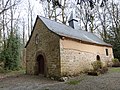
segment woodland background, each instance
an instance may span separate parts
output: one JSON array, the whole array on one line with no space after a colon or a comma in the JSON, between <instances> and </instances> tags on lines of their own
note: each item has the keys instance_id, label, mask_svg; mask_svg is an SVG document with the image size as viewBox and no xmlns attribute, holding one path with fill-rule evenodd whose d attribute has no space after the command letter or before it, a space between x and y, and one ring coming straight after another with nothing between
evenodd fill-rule
<instances>
[{"instance_id":1,"label":"woodland background","mask_svg":"<svg viewBox=\"0 0 120 90\"><path fill-rule=\"evenodd\" d=\"M21 0L0 0L0 63L1 69L8 70L16 70L20 68L24 62L23 60L24 50L25 45L33 29L34 22L37 14L41 15L50 19L67 25L68 20L70 15L73 10L75 10L77 17L79 20L79 25L78 25L80 30L84 30L95 34L101 38L106 42L112 44L113 48L114 57L119 59L120 61L120 5L119 0L114 1L112 0L25 0L25 2ZM38 4L33 4L33 2L37 2ZM35 9L36 5L37 5L38 9Z\"/></svg>"}]
</instances>

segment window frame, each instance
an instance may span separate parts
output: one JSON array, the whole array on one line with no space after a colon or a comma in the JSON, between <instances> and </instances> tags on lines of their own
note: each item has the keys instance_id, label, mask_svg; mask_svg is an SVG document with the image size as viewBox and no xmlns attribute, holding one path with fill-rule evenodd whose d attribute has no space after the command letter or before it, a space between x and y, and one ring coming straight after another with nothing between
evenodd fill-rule
<instances>
[{"instance_id":1,"label":"window frame","mask_svg":"<svg viewBox=\"0 0 120 90\"><path fill-rule=\"evenodd\" d=\"M108 49L105 49L106 56L110 56L109 55Z\"/></svg>"}]
</instances>

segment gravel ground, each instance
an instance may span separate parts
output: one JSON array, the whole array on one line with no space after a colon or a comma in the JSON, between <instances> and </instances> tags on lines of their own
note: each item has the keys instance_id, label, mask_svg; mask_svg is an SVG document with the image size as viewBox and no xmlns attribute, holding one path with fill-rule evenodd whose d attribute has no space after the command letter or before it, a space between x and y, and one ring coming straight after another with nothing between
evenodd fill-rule
<instances>
[{"instance_id":1,"label":"gravel ground","mask_svg":"<svg viewBox=\"0 0 120 90\"><path fill-rule=\"evenodd\" d=\"M27 75L20 75L16 76L13 76L0 79L0 90L39 90L39 88L45 87L49 85L52 85L56 83L60 83L57 81L51 80L47 78L43 77L45 76L41 76Z\"/></svg>"},{"instance_id":2,"label":"gravel ground","mask_svg":"<svg viewBox=\"0 0 120 90\"><path fill-rule=\"evenodd\" d=\"M67 81L69 82L54 85L50 85L50 86L43 87L40 89L38 90L120 90L120 73L108 73L103 75L97 76L86 76L74 78L74 80L70 80L75 82L80 81L76 84L69 84L70 81Z\"/></svg>"},{"instance_id":3,"label":"gravel ground","mask_svg":"<svg viewBox=\"0 0 120 90\"><path fill-rule=\"evenodd\" d=\"M14 76L0 79L0 90L120 90L120 72L108 72L108 73L101 75L97 76L93 76L83 75L73 78L72 78L66 82L60 82L52 80L49 79L42 76L38 76L24 75ZM74 84L71 82L75 82Z\"/></svg>"}]
</instances>

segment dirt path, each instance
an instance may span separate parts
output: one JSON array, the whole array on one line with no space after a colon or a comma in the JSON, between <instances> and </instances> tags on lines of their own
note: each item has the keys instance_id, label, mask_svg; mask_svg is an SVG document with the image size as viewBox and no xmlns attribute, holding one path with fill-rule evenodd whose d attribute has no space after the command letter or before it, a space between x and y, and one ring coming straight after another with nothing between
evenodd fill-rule
<instances>
[{"instance_id":1,"label":"dirt path","mask_svg":"<svg viewBox=\"0 0 120 90\"><path fill-rule=\"evenodd\" d=\"M42 76L37 76L25 75L13 76L1 79L0 80L0 90L120 90L120 71L112 70L114 71L112 71L107 73L103 75L97 76L93 76L83 75L73 78L67 82L60 82L51 80ZM120 70L120 68L118 69Z\"/></svg>"}]
</instances>

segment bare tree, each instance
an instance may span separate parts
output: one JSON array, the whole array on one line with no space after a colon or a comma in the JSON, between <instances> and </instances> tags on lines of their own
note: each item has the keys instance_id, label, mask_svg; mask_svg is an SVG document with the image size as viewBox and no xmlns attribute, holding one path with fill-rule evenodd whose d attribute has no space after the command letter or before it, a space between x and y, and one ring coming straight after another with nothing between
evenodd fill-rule
<instances>
[{"instance_id":1,"label":"bare tree","mask_svg":"<svg viewBox=\"0 0 120 90\"><path fill-rule=\"evenodd\" d=\"M106 6L109 12L110 18L112 25L111 23L112 31L114 34L114 36L119 43L120 43L120 15L119 8L119 4L114 3L114 1L112 0L111 4L110 2L110 6L109 9L106 3Z\"/></svg>"},{"instance_id":2,"label":"bare tree","mask_svg":"<svg viewBox=\"0 0 120 90\"><path fill-rule=\"evenodd\" d=\"M33 26L33 12L34 6L32 6L30 0L28 0L28 13L27 11L28 15L27 17L28 19L28 38L30 35L31 30L32 32Z\"/></svg>"},{"instance_id":3,"label":"bare tree","mask_svg":"<svg viewBox=\"0 0 120 90\"><path fill-rule=\"evenodd\" d=\"M108 12L109 18L109 22L108 26L107 30L108 28L107 34L107 38L104 39L105 41L111 44L112 44L113 47L114 57L119 59L120 61L120 12L119 3L117 3L112 0L111 2L107 3L105 3L105 6Z\"/></svg>"},{"instance_id":4,"label":"bare tree","mask_svg":"<svg viewBox=\"0 0 120 90\"><path fill-rule=\"evenodd\" d=\"M113 33L113 30L114 32L115 30L114 34L117 33L115 36L119 36L117 34L119 33L117 32L116 31L120 31L115 29L119 28L120 22L120 20L119 15L120 17L119 12L119 7L118 6L120 5L114 4L116 3L112 0L112 2L104 2L104 7L98 7L100 8L97 7L98 18L100 23L100 26L99 31L101 35L101 37L105 40L107 40L109 38L109 34L112 33ZM112 28L112 32L111 33L111 28Z\"/></svg>"},{"instance_id":5,"label":"bare tree","mask_svg":"<svg viewBox=\"0 0 120 90\"><path fill-rule=\"evenodd\" d=\"M108 0L77 0L77 8L79 13L80 23L81 21L81 26L84 26L82 27L86 30L84 31L89 31L93 33L94 31L97 32L95 31L96 29L97 31L99 26L97 22L99 22L97 14L97 8L99 7L98 11L100 8L100 7L104 7L104 6L107 1ZM99 15L101 16L100 13Z\"/></svg>"},{"instance_id":6,"label":"bare tree","mask_svg":"<svg viewBox=\"0 0 120 90\"><path fill-rule=\"evenodd\" d=\"M2 11L1 9L0 14L1 14L6 11L10 9L12 7L18 4L21 0L15 0L13 4L11 5L9 5L10 0L7 0L5 4L4 2L4 7L2 7ZM2 0L3 3L5 0Z\"/></svg>"},{"instance_id":7,"label":"bare tree","mask_svg":"<svg viewBox=\"0 0 120 90\"><path fill-rule=\"evenodd\" d=\"M66 9L69 9L70 4L69 6L68 3L69 5L71 1L69 0L40 0L40 4L41 2L43 6L44 11L43 9L45 17L48 17L50 19L54 19L55 21L59 21L65 24L66 24L66 23L68 16L68 12L69 12L71 11Z\"/></svg>"},{"instance_id":8,"label":"bare tree","mask_svg":"<svg viewBox=\"0 0 120 90\"><path fill-rule=\"evenodd\" d=\"M10 6L11 18L11 30L10 34L13 35L13 31L14 33L13 28L13 11L12 0L10 0L10 4L11 8Z\"/></svg>"},{"instance_id":9,"label":"bare tree","mask_svg":"<svg viewBox=\"0 0 120 90\"><path fill-rule=\"evenodd\" d=\"M13 24L16 23L13 21L17 21L19 20L15 20L14 17L14 13L13 13L15 10L14 6L15 8L16 4L17 6L20 1L21 0L19 0L3 0L1 1L2 3L0 14L2 23L1 24L2 26L0 31L1 33L1 41L3 48L6 48L6 42L7 36L8 38L10 34L13 35L15 29Z\"/></svg>"},{"instance_id":10,"label":"bare tree","mask_svg":"<svg viewBox=\"0 0 120 90\"><path fill-rule=\"evenodd\" d=\"M6 44L5 37L5 12L3 12L2 17L3 15L2 19L2 23L3 29L2 27L3 31L3 43L4 41L3 47L6 48ZM4 5L4 0L2 0L2 7L4 11L4 6L5 8L8 3L8 1L7 1L5 7Z\"/></svg>"},{"instance_id":11,"label":"bare tree","mask_svg":"<svg viewBox=\"0 0 120 90\"><path fill-rule=\"evenodd\" d=\"M24 17L22 22L23 30L23 46L25 46L25 24Z\"/></svg>"},{"instance_id":12,"label":"bare tree","mask_svg":"<svg viewBox=\"0 0 120 90\"><path fill-rule=\"evenodd\" d=\"M81 4L83 5L79 4L78 4L76 8L77 8L78 13L78 17L79 17L81 23L79 24L81 24L80 27L84 29L86 31L92 32L93 33L98 27L97 23L95 23L96 21L96 8L92 8L92 10L88 2L85 3Z\"/></svg>"},{"instance_id":13,"label":"bare tree","mask_svg":"<svg viewBox=\"0 0 120 90\"><path fill-rule=\"evenodd\" d=\"M107 21L108 17L107 19L108 12L106 8L104 7L100 9L98 8L97 10L98 14L98 18L100 22L102 30L100 29L98 29L102 31L99 31L101 35L102 38L106 39L107 37L108 23L108 19ZM102 10L102 12L99 11Z\"/></svg>"}]
</instances>

